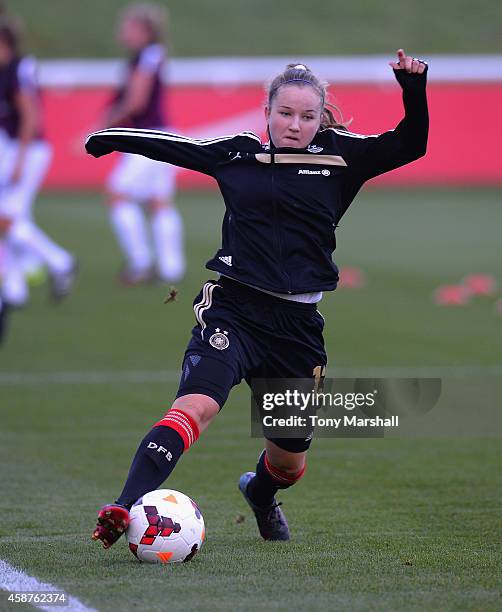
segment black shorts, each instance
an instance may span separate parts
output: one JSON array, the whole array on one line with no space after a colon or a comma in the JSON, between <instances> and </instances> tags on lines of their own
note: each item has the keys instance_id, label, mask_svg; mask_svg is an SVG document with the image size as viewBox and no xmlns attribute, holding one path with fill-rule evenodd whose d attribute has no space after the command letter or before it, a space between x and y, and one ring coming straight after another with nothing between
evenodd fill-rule
<instances>
[{"instance_id":1,"label":"black shorts","mask_svg":"<svg viewBox=\"0 0 502 612\"><path fill-rule=\"evenodd\" d=\"M185 352L179 389L176 397L194 393L211 396L222 408L232 388L244 379L249 383L254 378L313 378L315 368L326 366L327 360L322 333L325 321L314 304L306 304L275 297L225 277L217 281L207 281L194 301L193 306L197 323L192 332L192 337ZM293 452L301 452L308 449L311 439L271 439L280 447Z\"/></svg>"}]
</instances>

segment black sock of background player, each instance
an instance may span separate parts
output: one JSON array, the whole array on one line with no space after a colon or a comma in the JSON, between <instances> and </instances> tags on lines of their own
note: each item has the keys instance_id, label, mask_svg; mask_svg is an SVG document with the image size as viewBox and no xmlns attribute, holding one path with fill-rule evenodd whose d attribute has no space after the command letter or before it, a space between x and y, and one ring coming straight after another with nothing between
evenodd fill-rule
<instances>
[{"instance_id":1,"label":"black sock of background player","mask_svg":"<svg viewBox=\"0 0 502 612\"><path fill-rule=\"evenodd\" d=\"M158 426L150 430L141 443L132 462L128 477L123 490L116 502L130 509L133 503L146 493L156 489L159 485L163 483L173 470L184 449L183 438L171 427Z\"/></svg>"},{"instance_id":2,"label":"black sock of background player","mask_svg":"<svg viewBox=\"0 0 502 612\"><path fill-rule=\"evenodd\" d=\"M7 310L7 306L0 296L0 345L4 336L4 331L6 326Z\"/></svg>"},{"instance_id":3,"label":"black sock of background player","mask_svg":"<svg viewBox=\"0 0 502 612\"><path fill-rule=\"evenodd\" d=\"M266 469L265 464L265 452L263 452L258 461L256 469L256 476L252 479L250 481L247 488L247 493L253 503L258 506L270 506L274 501L274 496L281 487L278 484L272 477Z\"/></svg>"}]
</instances>

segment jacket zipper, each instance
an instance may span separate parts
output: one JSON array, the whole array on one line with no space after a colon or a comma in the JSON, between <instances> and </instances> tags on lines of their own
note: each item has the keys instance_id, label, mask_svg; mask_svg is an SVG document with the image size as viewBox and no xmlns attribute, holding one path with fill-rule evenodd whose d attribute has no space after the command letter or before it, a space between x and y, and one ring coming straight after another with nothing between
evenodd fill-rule
<instances>
[{"instance_id":1,"label":"jacket zipper","mask_svg":"<svg viewBox=\"0 0 502 612\"><path fill-rule=\"evenodd\" d=\"M282 239L280 234L281 230L279 221L278 208L276 197L275 178L275 158L274 154L271 154L271 163L272 177L271 177L273 197L272 197L274 216L274 224L275 226L274 231L276 239L278 255L282 273L287 281L287 293L292 295L291 280L289 274L286 272L285 263L283 256Z\"/></svg>"}]
</instances>

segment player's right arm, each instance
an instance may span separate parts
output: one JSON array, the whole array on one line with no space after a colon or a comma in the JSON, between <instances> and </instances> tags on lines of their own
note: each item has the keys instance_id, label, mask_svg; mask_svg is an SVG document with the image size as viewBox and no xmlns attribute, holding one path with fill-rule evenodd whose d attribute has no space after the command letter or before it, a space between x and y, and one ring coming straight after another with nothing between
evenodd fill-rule
<instances>
[{"instance_id":1,"label":"player's right arm","mask_svg":"<svg viewBox=\"0 0 502 612\"><path fill-rule=\"evenodd\" d=\"M10 177L10 182L15 183L20 179L26 160L26 153L29 146L36 137L40 128L40 116L38 99L36 85L36 64L32 57L27 57L22 59L18 66L17 79L16 83L17 87L14 98L14 103L16 107L20 118L17 137L19 145L16 159L13 170Z\"/></svg>"},{"instance_id":2,"label":"player's right arm","mask_svg":"<svg viewBox=\"0 0 502 612\"><path fill-rule=\"evenodd\" d=\"M164 48L159 44L151 44L141 51L138 64L129 77L123 96L113 104L109 109L103 127L119 126L130 123L134 116L144 113L153 90L156 73L160 72L165 58Z\"/></svg>"},{"instance_id":3,"label":"player's right arm","mask_svg":"<svg viewBox=\"0 0 502 612\"><path fill-rule=\"evenodd\" d=\"M258 136L250 132L245 132L240 134L209 139L196 139L160 131L125 128L109 128L95 132L88 137L85 144L86 151L95 157L100 157L114 151L137 154L185 168L201 172L209 175L213 175L216 165L228 157L228 152L235 149L236 139L242 138L260 140Z\"/></svg>"}]
</instances>

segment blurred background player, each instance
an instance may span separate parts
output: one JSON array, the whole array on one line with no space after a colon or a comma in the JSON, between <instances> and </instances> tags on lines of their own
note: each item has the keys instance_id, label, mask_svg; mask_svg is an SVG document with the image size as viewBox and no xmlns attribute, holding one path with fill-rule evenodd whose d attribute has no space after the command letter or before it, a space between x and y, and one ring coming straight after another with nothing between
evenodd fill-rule
<instances>
[{"instance_id":1,"label":"blurred background player","mask_svg":"<svg viewBox=\"0 0 502 612\"><path fill-rule=\"evenodd\" d=\"M125 259L125 264L119 275L119 280L128 286L152 280L156 275L161 281L176 282L183 277L185 269L182 219L174 204L175 186L175 167L136 155L122 154L109 178L107 186L111 224ZM166 57L165 47L162 43L167 16L164 8L153 4L141 3L127 6L120 15L118 25L118 38L121 45L130 53L125 80L113 99L104 121L104 127L123 126L148 129L165 129L166 121L162 107L162 73ZM146 205L149 209L153 242L152 250L142 205Z\"/></svg>"},{"instance_id":2,"label":"blurred background player","mask_svg":"<svg viewBox=\"0 0 502 612\"><path fill-rule=\"evenodd\" d=\"M0 236L3 241L2 274L2 296L5 303L18 307L27 303L29 292L26 271L27 261L29 266L47 266L51 278L52 296L56 301L66 296L72 288L76 266L74 257L48 237L34 222L32 210L33 202L50 164L51 147L43 138L41 119L40 98L36 78L36 63L32 57L22 57L20 50L20 29L18 21L4 14L0 19Z\"/></svg>"}]
</instances>

